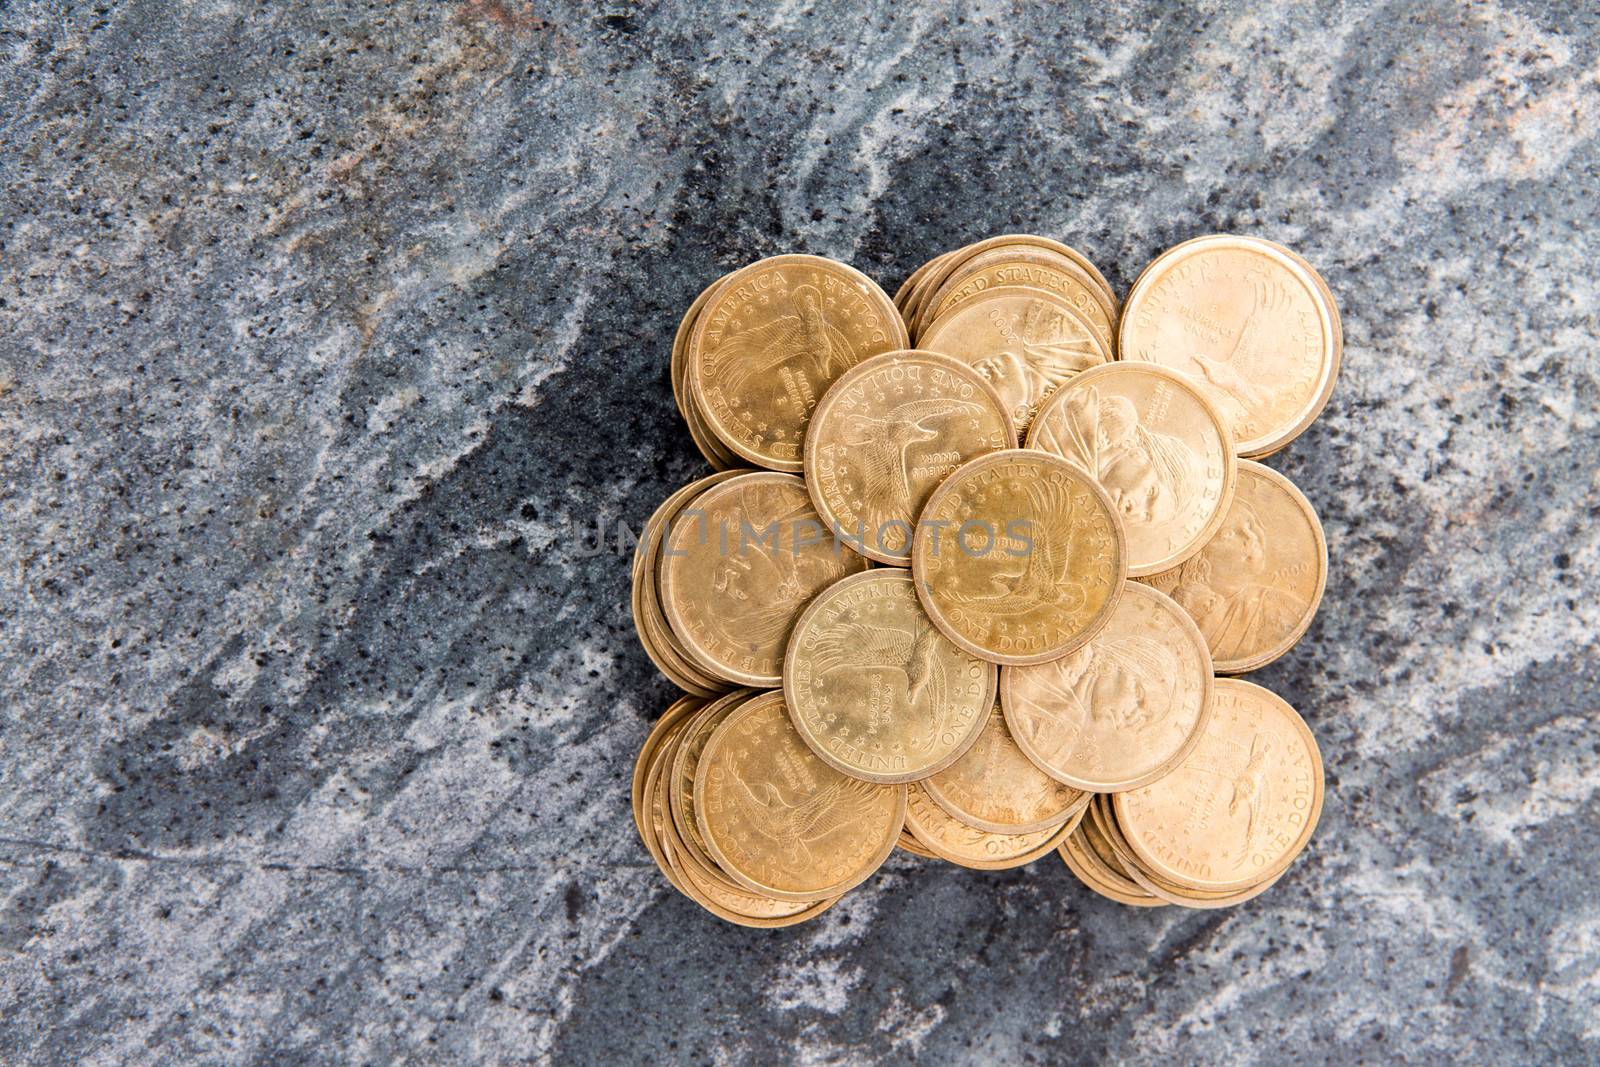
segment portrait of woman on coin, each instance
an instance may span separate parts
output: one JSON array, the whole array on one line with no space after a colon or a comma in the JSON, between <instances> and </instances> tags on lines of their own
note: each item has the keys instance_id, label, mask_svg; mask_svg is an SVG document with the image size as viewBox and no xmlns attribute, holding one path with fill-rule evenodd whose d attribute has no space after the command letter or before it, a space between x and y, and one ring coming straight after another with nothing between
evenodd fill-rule
<instances>
[{"instance_id":1,"label":"portrait of woman on coin","mask_svg":"<svg viewBox=\"0 0 1600 1067\"><path fill-rule=\"evenodd\" d=\"M1246 500L1235 498L1228 521L1198 554L1183 564L1171 596L1190 614L1204 635L1216 660L1228 660L1247 654L1258 643L1260 634L1292 631L1308 605L1293 591L1267 582L1266 527Z\"/></svg>"},{"instance_id":2,"label":"portrait of woman on coin","mask_svg":"<svg viewBox=\"0 0 1600 1067\"><path fill-rule=\"evenodd\" d=\"M1125 396L1102 396L1098 388L1092 387L1066 399L1065 432L1069 439L1058 443L1096 475L1126 520L1144 523L1164 522L1174 517L1200 478L1200 459L1189 445L1177 437L1143 427L1133 402Z\"/></svg>"},{"instance_id":3,"label":"portrait of woman on coin","mask_svg":"<svg viewBox=\"0 0 1600 1067\"><path fill-rule=\"evenodd\" d=\"M1021 724L1046 758L1054 758L1069 750L1080 751L1114 744L1117 734L1135 733L1164 722L1175 707L1177 667L1168 648L1148 638L1133 636L1103 641L1094 641L1050 666L1050 679L1018 709Z\"/></svg>"}]
</instances>

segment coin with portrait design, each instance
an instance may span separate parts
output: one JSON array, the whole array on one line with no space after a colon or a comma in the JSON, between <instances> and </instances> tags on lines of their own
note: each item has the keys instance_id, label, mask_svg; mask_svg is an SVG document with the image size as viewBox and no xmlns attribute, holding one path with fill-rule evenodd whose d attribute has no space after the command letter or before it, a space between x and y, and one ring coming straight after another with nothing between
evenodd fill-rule
<instances>
[{"instance_id":1,"label":"coin with portrait design","mask_svg":"<svg viewBox=\"0 0 1600 1067\"><path fill-rule=\"evenodd\" d=\"M1129 583L1104 628L1077 650L1051 662L1002 669L1001 699L1012 736L1031 762L1060 782L1092 792L1116 792L1137 787L1157 779L1177 764L1199 739L1211 710L1213 675L1207 645L1193 621L1170 598L1147 586Z\"/></svg>"},{"instance_id":2,"label":"coin with portrait design","mask_svg":"<svg viewBox=\"0 0 1600 1067\"><path fill-rule=\"evenodd\" d=\"M1030 760L1013 738L998 704L986 714L983 730L969 750L946 769L922 782L924 789L939 806L964 823L996 833L1025 833L1058 825L1086 800L1083 791L1053 779Z\"/></svg>"},{"instance_id":3,"label":"coin with portrait design","mask_svg":"<svg viewBox=\"0 0 1600 1067\"><path fill-rule=\"evenodd\" d=\"M685 651L713 675L737 684L766 688L779 686L784 652L795 618L814 594L840 578L865 569L868 561L838 544L817 516L800 477L772 472L739 474L711 487L677 513L661 544L658 583L664 613Z\"/></svg>"},{"instance_id":4,"label":"coin with portrait design","mask_svg":"<svg viewBox=\"0 0 1600 1067\"><path fill-rule=\"evenodd\" d=\"M1137 577L1172 568L1195 553L1221 524L1235 487L1236 463L1225 422L1196 384L1179 373L1151 364L1116 362L1084 372L1058 390L1041 410L1028 435L1027 446L1065 457L1093 475L1113 500L1125 529L1129 575Z\"/></svg>"},{"instance_id":5,"label":"coin with portrait design","mask_svg":"<svg viewBox=\"0 0 1600 1067\"><path fill-rule=\"evenodd\" d=\"M1140 580L1169 594L1195 620L1208 645L1218 673L1233 674L1254 670L1281 657L1306 633L1320 604L1327 579L1327 547L1321 525L1309 501L1286 476L1259 463L1240 460L1235 492L1224 520L1200 551L1180 566Z\"/></svg>"},{"instance_id":6,"label":"coin with portrait design","mask_svg":"<svg viewBox=\"0 0 1600 1067\"><path fill-rule=\"evenodd\" d=\"M971 365L988 379L1004 402L1020 433L1026 433L1039 408L1057 388L1081 372L1106 363L1113 354L1091 324L1068 299L1048 290L1012 285L983 290L931 322L918 336L918 348L944 353Z\"/></svg>"}]
</instances>

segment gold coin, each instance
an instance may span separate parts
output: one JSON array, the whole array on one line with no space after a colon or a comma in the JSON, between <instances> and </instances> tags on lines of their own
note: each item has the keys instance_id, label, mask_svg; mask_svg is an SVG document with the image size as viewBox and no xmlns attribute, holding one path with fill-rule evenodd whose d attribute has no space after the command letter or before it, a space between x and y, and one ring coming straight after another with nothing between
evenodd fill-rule
<instances>
[{"instance_id":1,"label":"gold coin","mask_svg":"<svg viewBox=\"0 0 1600 1067\"><path fill-rule=\"evenodd\" d=\"M1152 895L1167 903L1194 909L1214 909L1231 907L1254 898L1272 887L1283 877L1282 873L1270 879L1236 892L1223 894L1203 894L1177 887L1154 878L1141 869L1133 873L1134 881Z\"/></svg>"},{"instance_id":2,"label":"gold coin","mask_svg":"<svg viewBox=\"0 0 1600 1067\"><path fill-rule=\"evenodd\" d=\"M672 742L685 725L685 721L681 718L667 726L645 765L641 803L636 812L636 820L641 838L653 860L672 886L682 892L686 892L682 878L677 867L672 861L660 833L662 825L658 789L666 757L670 754Z\"/></svg>"},{"instance_id":3,"label":"gold coin","mask_svg":"<svg viewBox=\"0 0 1600 1067\"><path fill-rule=\"evenodd\" d=\"M996 249L1047 250L1075 265L1085 278L1090 280L1096 293L1107 308L1115 314L1118 304L1116 294L1104 276L1089 259L1075 248L1042 236L1026 234L1004 234L970 244L949 254L926 282L934 292L953 274L975 258Z\"/></svg>"},{"instance_id":4,"label":"gold coin","mask_svg":"<svg viewBox=\"0 0 1600 1067\"><path fill-rule=\"evenodd\" d=\"M1216 235L1191 240L1166 251L1146 268L1130 291L1120 330L1123 359L1158 363L1188 373L1204 385L1231 427L1236 451L1251 458L1272 452L1300 434L1325 407L1337 375L1342 337L1334 304L1323 296L1326 286L1299 258L1273 242L1251 237Z\"/></svg>"},{"instance_id":5,"label":"gold coin","mask_svg":"<svg viewBox=\"0 0 1600 1067\"><path fill-rule=\"evenodd\" d=\"M1016 431L998 396L978 372L963 362L936 353L907 350L871 357L843 374L817 405L809 426L803 455L807 486L817 510L849 547L879 562L908 566L914 522L934 485L963 462L979 454L1016 445Z\"/></svg>"},{"instance_id":6,"label":"gold coin","mask_svg":"<svg viewBox=\"0 0 1600 1067\"><path fill-rule=\"evenodd\" d=\"M1280 874L1305 846L1320 814L1324 792L1322 761L1314 737L1294 708L1266 689L1240 679L1216 680L1213 713L1196 747L1172 772L1155 782L1112 798L1116 818L1134 855L1155 877L1190 890L1224 894L1249 888Z\"/></svg>"},{"instance_id":7,"label":"gold coin","mask_svg":"<svg viewBox=\"0 0 1600 1067\"><path fill-rule=\"evenodd\" d=\"M911 783L907 788L906 822L916 839L939 857L963 867L987 870L1009 869L1030 863L1054 850L1071 832L1083 813L1082 807L1076 815L1069 816L1061 825L1027 833L1001 834L978 829L955 818L934 802L920 783Z\"/></svg>"},{"instance_id":8,"label":"gold coin","mask_svg":"<svg viewBox=\"0 0 1600 1067\"><path fill-rule=\"evenodd\" d=\"M1026 833L1059 826L1084 799L1082 791L1053 780L1030 761L1012 737L998 704L984 716L982 731L970 749L946 769L920 783L932 800L952 816L977 829L1004 834Z\"/></svg>"},{"instance_id":9,"label":"gold coin","mask_svg":"<svg viewBox=\"0 0 1600 1067\"><path fill-rule=\"evenodd\" d=\"M736 707L755 696L758 691L742 689L726 695L706 705L691 717L678 737L673 759L666 772L668 791L668 811L673 826L683 843L683 851L709 868L708 875L715 875L714 862L700 832L693 804L693 790L694 778L703 749L714 731ZM728 879L719 877L714 880L724 881L730 889L736 886Z\"/></svg>"},{"instance_id":10,"label":"gold coin","mask_svg":"<svg viewBox=\"0 0 1600 1067\"><path fill-rule=\"evenodd\" d=\"M664 859L669 880L684 895L717 917L745 926L761 928L788 926L814 917L839 900L837 896L813 902L782 901L746 892L721 877L711 877L700 864L688 861L687 851L665 811L670 804L670 790L667 785L672 759L671 745L680 742L688 724L681 724L669 739L668 747L658 755L650 790L651 826L657 838L651 855L658 857L658 866Z\"/></svg>"},{"instance_id":11,"label":"gold coin","mask_svg":"<svg viewBox=\"0 0 1600 1067\"><path fill-rule=\"evenodd\" d=\"M840 894L869 877L894 848L905 819L905 787L872 784L850 777L824 763L804 743L790 721L781 692L759 695L736 708L714 733L702 752L695 779L694 802L701 833L718 866L740 885L759 894L785 900L810 900Z\"/></svg>"},{"instance_id":12,"label":"gold coin","mask_svg":"<svg viewBox=\"0 0 1600 1067\"><path fill-rule=\"evenodd\" d=\"M1213 674L1207 644L1193 621L1170 598L1144 585L1129 583L1105 626L1082 647L1062 658L1037 665L1003 668L1000 697L1012 736L1031 762L1062 783L1091 792L1118 792L1150 783L1177 765L1199 740L1212 706Z\"/></svg>"},{"instance_id":13,"label":"gold coin","mask_svg":"<svg viewBox=\"0 0 1600 1067\"><path fill-rule=\"evenodd\" d=\"M715 469L722 470L743 466L741 459L720 444L705 424L703 416L694 402L692 390L688 382L688 344L699 315L710 296L726 278L725 274L711 283L698 295L682 319L674 337L669 366L671 383L676 404L684 420L692 441L702 455Z\"/></svg>"},{"instance_id":14,"label":"gold coin","mask_svg":"<svg viewBox=\"0 0 1600 1067\"><path fill-rule=\"evenodd\" d=\"M866 559L843 549L824 528L799 477L768 472L740 474L705 491L677 516L661 547L660 594L665 614L686 652L712 673L731 682L758 687L779 686L785 645L800 609L824 586L867 567Z\"/></svg>"},{"instance_id":15,"label":"gold coin","mask_svg":"<svg viewBox=\"0 0 1600 1067\"><path fill-rule=\"evenodd\" d=\"M1230 907L1253 898L1272 886L1282 877L1283 872L1245 889L1222 892L1199 891L1182 887L1161 878L1137 860L1115 817L1109 797L1099 796L1094 813L1098 820L1097 827L1104 827L1109 836L1105 837L1106 847L1114 858L1108 861L1113 867L1141 890L1164 902L1191 908L1205 909ZM1095 821L1086 819L1086 825Z\"/></svg>"},{"instance_id":16,"label":"gold coin","mask_svg":"<svg viewBox=\"0 0 1600 1067\"><path fill-rule=\"evenodd\" d=\"M1107 621L1125 582L1126 569L1123 527L1108 495L1082 469L1057 456L1031 450L1008 450L984 455L961 466L932 493L922 515L913 545L913 574L924 609L943 633L969 652L998 664L1029 664L1059 658L1087 641Z\"/></svg>"},{"instance_id":17,"label":"gold coin","mask_svg":"<svg viewBox=\"0 0 1600 1067\"><path fill-rule=\"evenodd\" d=\"M661 741L674 727L678 726L703 705L703 700L690 696L685 696L672 703L653 726L639 752L632 777L631 802L637 828L642 838L646 833L643 818L643 805L650 761L659 749Z\"/></svg>"},{"instance_id":18,"label":"gold coin","mask_svg":"<svg viewBox=\"0 0 1600 1067\"><path fill-rule=\"evenodd\" d=\"M705 687L696 679L680 676L667 661L670 657L662 651L640 604L640 591L637 583L633 586L630 606L636 634L640 644L659 671L680 688L696 696L710 695L711 690Z\"/></svg>"},{"instance_id":19,"label":"gold coin","mask_svg":"<svg viewBox=\"0 0 1600 1067\"><path fill-rule=\"evenodd\" d=\"M1137 895L1148 892L1128 876L1128 869L1101 833L1094 817L1097 808L1107 810L1105 805L1097 799L1097 803L1091 805L1090 810L1074 835L1084 857L1089 861L1104 880L1132 895Z\"/></svg>"},{"instance_id":20,"label":"gold coin","mask_svg":"<svg viewBox=\"0 0 1600 1067\"><path fill-rule=\"evenodd\" d=\"M1063 456L1093 474L1115 503L1126 532L1129 576L1157 574L1194 555L1221 524L1235 488L1237 462L1231 449L1226 424L1195 383L1180 374L1156 365L1118 362L1085 372L1057 391L1037 416L1026 445Z\"/></svg>"},{"instance_id":21,"label":"gold coin","mask_svg":"<svg viewBox=\"0 0 1600 1067\"><path fill-rule=\"evenodd\" d=\"M973 366L989 380L1005 404L1020 433L1026 433L1037 411L1054 390L1080 372L1106 363L1112 356L1111 348L1102 342L1091 325L1067 299L1047 290L1021 286L1002 286L982 291L930 323L918 336L918 348L947 354Z\"/></svg>"},{"instance_id":22,"label":"gold coin","mask_svg":"<svg viewBox=\"0 0 1600 1067\"><path fill-rule=\"evenodd\" d=\"M662 539L676 516L706 490L743 472L730 471L716 473L697 480L671 494L647 521L636 544L632 568L632 606L638 636L649 657L659 670L680 687L699 695L714 695L729 688L729 683L706 672L690 658L667 624L657 585Z\"/></svg>"},{"instance_id":23,"label":"gold coin","mask_svg":"<svg viewBox=\"0 0 1600 1067\"><path fill-rule=\"evenodd\" d=\"M908 347L908 336L902 316L890 299L870 278L843 264L815 256L785 255L763 260L731 273L709 299L694 328L689 347L689 385L708 427L727 448L757 465L790 472L801 471L801 449L812 408L839 375L868 356Z\"/></svg>"},{"instance_id":24,"label":"gold coin","mask_svg":"<svg viewBox=\"0 0 1600 1067\"><path fill-rule=\"evenodd\" d=\"M650 786L651 824L661 853L671 870L675 887L706 910L719 917L741 925L756 927L787 926L814 917L838 900L837 896L812 902L783 901L746 892L719 874L714 874L691 855L667 811L673 806L673 793L670 784L676 749L680 748L693 724L693 720L680 724L667 739L653 767L654 775Z\"/></svg>"},{"instance_id":25,"label":"gold coin","mask_svg":"<svg viewBox=\"0 0 1600 1067\"><path fill-rule=\"evenodd\" d=\"M841 897L836 896L813 902L783 901L728 889L719 883L709 882L694 868L686 868L681 872L687 895L705 910L720 918L738 925L753 928L778 928L796 925L816 917L838 902Z\"/></svg>"},{"instance_id":26,"label":"gold coin","mask_svg":"<svg viewBox=\"0 0 1600 1067\"><path fill-rule=\"evenodd\" d=\"M981 733L998 684L995 666L959 648L931 624L918 601L911 576L903 570L880 568L847 577L819 593L800 616L789 642L783 672L784 695L800 738L826 763L853 777L887 785L923 779L953 764Z\"/></svg>"},{"instance_id":27,"label":"gold coin","mask_svg":"<svg viewBox=\"0 0 1600 1067\"><path fill-rule=\"evenodd\" d=\"M1112 306L1074 263L1047 249L1010 246L990 250L962 263L927 301L924 317L913 332L917 336L929 324L962 303L989 289L1005 286L1024 286L1053 292L1069 301L1090 325L1106 350L1114 353L1116 341L1116 318Z\"/></svg>"},{"instance_id":28,"label":"gold coin","mask_svg":"<svg viewBox=\"0 0 1600 1067\"><path fill-rule=\"evenodd\" d=\"M1283 655L1305 634L1321 602L1327 578L1327 549L1322 527L1309 501L1285 476L1259 463L1240 461L1235 495L1221 525L1199 552L1181 566L1140 580L1169 594L1194 618L1210 649L1218 673L1235 674L1258 669Z\"/></svg>"}]
</instances>

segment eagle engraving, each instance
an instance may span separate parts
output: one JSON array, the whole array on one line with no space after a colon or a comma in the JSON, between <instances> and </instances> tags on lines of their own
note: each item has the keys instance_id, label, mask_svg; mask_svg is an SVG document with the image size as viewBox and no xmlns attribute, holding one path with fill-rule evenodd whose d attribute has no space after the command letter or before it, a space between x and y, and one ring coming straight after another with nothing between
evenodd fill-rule
<instances>
[{"instance_id":1,"label":"eagle engraving","mask_svg":"<svg viewBox=\"0 0 1600 1067\"><path fill-rule=\"evenodd\" d=\"M901 404L881 416L848 413L840 418L841 439L844 445L860 449L859 458L855 459L863 485L863 496L882 497L891 491L900 499L910 499L912 495L910 473L907 466L908 451L913 445L931 440L939 433L932 423L941 417L964 415L979 416L985 411L981 406L970 402L939 399L920 399Z\"/></svg>"},{"instance_id":2,"label":"eagle engraving","mask_svg":"<svg viewBox=\"0 0 1600 1067\"><path fill-rule=\"evenodd\" d=\"M1279 284L1258 280L1252 287L1251 305L1235 343L1225 356L1214 358L1193 351L1191 358L1201 371L1206 381L1220 390L1240 408L1236 419L1269 406L1273 399L1272 391L1255 383L1247 376L1250 369L1272 365L1276 353L1266 352L1262 316L1287 307L1291 299L1290 294Z\"/></svg>"},{"instance_id":3,"label":"eagle engraving","mask_svg":"<svg viewBox=\"0 0 1600 1067\"><path fill-rule=\"evenodd\" d=\"M781 642L791 626L795 607L810 596L829 575L816 573L822 565L813 555L792 549L794 522L814 516L809 502L801 502L769 520L777 527L779 540L776 551L756 530L754 536L731 523L707 536L726 538L728 549L713 575L712 590L723 598L724 608L717 623L729 640L753 647L770 647ZM764 513L758 495L764 489L747 487L740 490L738 505L729 514L745 517Z\"/></svg>"},{"instance_id":4,"label":"eagle engraving","mask_svg":"<svg viewBox=\"0 0 1600 1067\"><path fill-rule=\"evenodd\" d=\"M877 787L859 780L842 776L795 802L787 800L775 782L768 780L750 783L734 767L729 775L738 788L733 792L741 811L755 830L775 843L792 858L802 854L808 862L814 859L812 846L828 834L850 824L871 800Z\"/></svg>"},{"instance_id":5,"label":"eagle engraving","mask_svg":"<svg viewBox=\"0 0 1600 1067\"><path fill-rule=\"evenodd\" d=\"M1276 739L1272 733L1258 730L1254 735L1247 754L1243 745L1229 741L1226 754L1210 754L1198 749L1186 762L1184 766L1223 779L1231 789L1227 809L1229 816L1236 816L1243 811L1248 812L1238 854L1234 858L1235 866L1242 866L1248 861L1258 836L1264 830L1266 815L1269 809L1269 761L1276 747Z\"/></svg>"},{"instance_id":6,"label":"eagle engraving","mask_svg":"<svg viewBox=\"0 0 1600 1067\"><path fill-rule=\"evenodd\" d=\"M938 656L941 638L937 631L923 619L914 623L914 632L890 626L867 625L854 622L837 623L819 634L811 648L818 676L844 669L893 671L904 675L906 704L913 711L926 709L931 718L928 728L909 741L914 751L930 748L944 731L952 714L944 671Z\"/></svg>"},{"instance_id":7,"label":"eagle engraving","mask_svg":"<svg viewBox=\"0 0 1600 1067\"><path fill-rule=\"evenodd\" d=\"M1070 579L1073 504L1068 488L1048 481L1032 481L1025 486L1030 505L1026 511L1034 529L1046 531L1043 536L1033 536L1029 550L1016 567L989 574L986 588L970 592L952 590L947 594L951 600L978 611L1011 615L1040 606L1059 606L1069 611L1079 610L1087 601L1087 591L1083 583ZM1059 537L1057 530L1067 532L1068 538Z\"/></svg>"}]
</instances>

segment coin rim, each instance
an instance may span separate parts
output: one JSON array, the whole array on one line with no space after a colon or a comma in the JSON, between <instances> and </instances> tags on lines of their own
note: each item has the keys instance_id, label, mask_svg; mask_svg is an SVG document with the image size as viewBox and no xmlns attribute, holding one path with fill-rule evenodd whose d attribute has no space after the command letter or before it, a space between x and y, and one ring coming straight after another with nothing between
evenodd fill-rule
<instances>
[{"instance_id":1,"label":"coin rim","mask_svg":"<svg viewBox=\"0 0 1600 1067\"><path fill-rule=\"evenodd\" d=\"M687 760L687 742L701 723L715 716L725 717L741 703L758 695L762 691L742 687L707 703L690 717L677 741L671 767L667 769L668 779L669 816L678 837L682 839L685 853L693 853L692 859L712 861L689 832L681 806L671 802L673 798L683 796L681 788L674 788L683 781L683 765ZM693 801L691 780L689 802L691 809Z\"/></svg>"},{"instance_id":2,"label":"coin rim","mask_svg":"<svg viewBox=\"0 0 1600 1067\"><path fill-rule=\"evenodd\" d=\"M1081 633L1064 645L1027 656L1015 656L984 649L957 633L930 601L933 595L926 575L927 527L919 521L914 539L911 571L917 593L925 612L940 630L960 647L981 659L1000 665L1031 665L1062 657L1080 647L1105 625L1127 582L1126 537L1121 519L1107 493L1094 477L1064 457L1040 450L1020 448L988 452L964 463L943 480L929 496L922 513L928 515L948 492L957 478L970 475L970 469L982 464L994 465L1019 458L1031 461L1055 462L1064 466L1096 496L1110 517L1113 530L1113 568L1116 574L1106 602Z\"/></svg>"},{"instance_id":3,"label":"coin rim","mask_svg":"<svg viewBox=\"0 0 1600 1067\"><path fill-rule=\"evenodd\" d=\"M835 897L820 900L789 915L770 917L745 913L713 899L706 883L717 891L737 895L757 896L723 879L712 880L710 874L693 861L670 819L663 817L657 845L671 871L667 878L681 894L715 916L738 925L756 928L771 928L795 925L819 914L841 898ZM653 804L670 807L670 788L664 780L667 771L664 763L672 753L662 751L654 780L649 784ZM683 723L668 740L670 744L680 744L688 723ZM766 898L782 904L805 902L778 901L774 898ZM675 856L686 861L681 865L673 861ZM661 793L668 794L663 800Z\"/></svg>"},{"instance_id":4,"label":"coin rim","mask_svg":"<svg viewBox=\"0 0 1600 1067\"><path fill-rule=\"evenodd\" d=\"M1281 430L1246 440L1235 440L1234 449L1240 458L1259 459L1279 450L1301 435L1324 410L1335 386L1342 361L1342 324L1326 283L1309 263L1277 242L1256 236L1231 234L1206 234L1189 239L1164 251L1148 264L1136 279L1124 304L1119 328L1118 349L1129 362L1148 363L1152 361L1129 356L1128 334L1136 318L1137 301L1146 297L1159 273L1185 257L1213 249L1243 248L1265 256L1280 265L1305 286L1317 310L1326 354L1316 390L1294 419Z\"/></svg>"},{"instance_id":5,"label":"coin rim","mask_svg":"<svg viewBox=\"0 0 1600 1067\"><path fill-rule=\"evenodd\" d=\"M1103 274L1084 253L1062 242L1041 235L1017 233L997 235L969 244L950 253L952 260L947 266L952 271L977 254L1008 245L1022 244L1045 248L1063 255L1084 269L1094 281L1109 303L1114 319L1121 308L1115 291Z\"/></svg>"},{"instance_id":6,"label":"coin rim","mask_svg":"<svg viewBox=\"0 0 1600 1067\"><path fill-rule=\"evenodd\" d=\"M904 306L903 301L910 297L917 285L930 269L934 267L947 253L940 253L922 263L909 274L897 288L891 299L904 314Z\"/></svg>"},{"instance_id":7,"label":"coin rim","mask_svg":"<svg viewBox=\"0 0 1600 1067\"><path fill-rule=\"evenodd\" d=\"M908 796L906 811L906 821L916 839L941 859L961 867L974 870L1006 870L1028 865L1054 850L1070 835L1084 816L1086 807L1066 816L1060 825L1039 844L1021 853L1000 860L975 860L938 845L932 839L932 835L924 835L916 831ZM989 836L1031 836L1045 831L1034 831L1023 834L998 834L972 826L950 814L929 796L929 805L940 814L977 832ZM908 791L922 788L921 783L911 783L906 787Z\"/></svg>"},{"instance_id":8,"label":"coin rim","mask_svg":"<svg viewBox=\"0 0 1600 1067\"><path fill-rule=\"evenodd\" d=\"M740 457L725 449L705 427L703 416L695 403L687 381L687 344L700 313L711 295L726 279L728 275L723 274L702 289L681 319L674 336L669 362L669 378L676 404L692 442L705 460L716 470L734 469L743 465Z\"/></svg>"},{"instance_id":9,"label":"coin rim","mask_svg":"<svg viewBox=\"0 0 1600 1067\"><path fill-rule=\"evenodd\" d=\"M1142 896L1129 893L1106 880L1100 868L1092 865L1083 855L1083 847L1078 841L1079 830L1075 830L1058 847L1057 851L1066 867L1082 886L1103 899L1127 906L1151 908L1167 906L1167 902L1145 892L1135 883L1129 883L1140 889Z\"/></svg>"},{"instance_id":10,"label":"coin rim","mask_svg":"<svg viewBox=\"0 0 1600 1067\"><path fill-rule=\"evenodd\" d=\"M741 474L761 472L736 469L713 472L680 487L659 504L642 529L640 539L636 541L632 568L633 596L637 603L634 616L636 630L648 656L660 671L681 688L701 695L716 696L735 684L708 670L685 651L665 614L659 586L661 543L673 519L699 495ZM649 630L658 623L662 631L660 637Z\"/></svg>"},{"instance_id":11,"label":"coin rim","mask_svg":"<svg viewBox=\"0 0 1600 1067\"><path fill-rule=\"evenodd\" d=\"M939 288L930 297L917 326L918 335L943 316L989 289L1003 287L991 285L954 302L950 299L955 289L977 274L998 264L1014 263L1042 267L1045 263L1033 263L1025 259L1006 260L998 257L991 263L974 268L970 265L983 256L1006 252L1020 246L1006 245L975 254L954 267ZM1119 319L1117 312L1105 298L1092 277L1087 275L1075 262L1045 247L1035 245L1031 254L1054 257L1067 265L1058 268L1084 286L1107 321L1103 331L1097 324L1091 323L1092 331L1115 356ZM1044 288L1039 286L1026 285L1030 288Z\"/></svg>"},{"instance_id":12,"label":"coin rim","mask_svg":"<svg viewBox=\"0 0 1600 1067\"><path fill-rule=\"evenodd\" d=\"M642 838L645 832L640 815L644 784L647 778L649 761L654 755L667 731L704 705L704 699L691 695L683 695L673 701L653 724L641 746L635 762L631 790L632 805L636 826Z\"/></svg>"}]
</instances>

